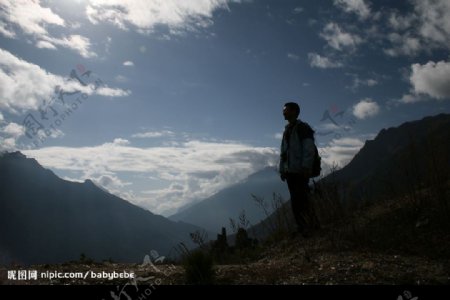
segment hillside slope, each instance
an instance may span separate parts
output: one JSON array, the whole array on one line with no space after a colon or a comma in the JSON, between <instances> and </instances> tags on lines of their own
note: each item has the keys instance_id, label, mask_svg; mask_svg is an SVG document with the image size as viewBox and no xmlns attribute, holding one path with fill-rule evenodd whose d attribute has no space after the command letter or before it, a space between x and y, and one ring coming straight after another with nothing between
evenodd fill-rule
<instances>
[{"instance_id":1,"label":"hillside slope","mask_svg":"<svg viewBox=\"0 0 450 300\"><path fill-rule=\"evenodd\" d=\"M44 263L61 262L79 258L82 253L86 256L97 260L110 259L127 262L140 261L153 249L162 254L168 254L177 243L184 241L190 246L189 233L200 228L187 224L174 222L136 206L99 188L92 181L87 180L83 183L71 182L61 179L52 172L40 166L36 160L27 158L19 152L3 154L0 159L0 263L14 262L25 263Z\"/></svg>"},{"instance_id":2,"label":"hillside slope","mask_svg":"<svg viewBox=\"0 0 450 300\"><path fill-rule=\"evenodd\" d=\"M266 217L263 211L255 202L252 197L252 194L269 200L273 197L273 193L277 193L281 195L284 200L288 200L288 192L286 184L280 180L279 176L275 168L268 167L249 176L245 181L222 190L216 194L184 210L169 217L173 221L182 221L196 225L218 234L222 227L228 227L230 218L237 219L243 210L249 221L254 225Z\"/></svg>"}]
</instances>

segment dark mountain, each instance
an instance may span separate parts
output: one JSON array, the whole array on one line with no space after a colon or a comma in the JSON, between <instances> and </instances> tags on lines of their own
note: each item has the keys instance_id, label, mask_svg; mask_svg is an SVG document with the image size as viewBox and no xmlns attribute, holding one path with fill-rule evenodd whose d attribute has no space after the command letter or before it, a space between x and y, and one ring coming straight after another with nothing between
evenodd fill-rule
<instances>
[{"instance_id":1,"label":"dark mountain","mask_svg":"<svg viewBox=\"0 0 450 300\"><path fill-rule=\"evenodd\" d=\"M251 193L259 197L263 197L270 207L274 192L280 194L286 201L289 197L288 190L286 184L280 180L279 176L275 168L269 167L251 175L243 182L234 185L224 189L212 196L169 217L169 219L177 221L182 221L199 226L213 232L219 233L222 227L228 227L230 218L237 219L242 211L245 210L247 219L254 225L266 217L263 211L252 198Z\"/></svg>"},{"instance_id":2,"label":"dark mountain","mask_svg":"<svg viewBox=\"0 0 450 300\"><path fill-rule=\"evenodd\" d=\"M375 200L386 195L395 193L400 195L411 191L412 187L417 188L421 185L429 186L438 182L434 175L445 173L450 165L450 114L441 114L405 123L397 127L382 129L374 139L368 141L345 167L321 179L318 183L318 188L323 184L332 182L340 187L342 192L346 194L341 198L357 200ZM246 181L232 186L170 217L173 220L180 220L200 226L214 232L219 232L222 226L228 226L230 217L236 219L243 209L253 225L263 220L266 216L251 198L250 193L262 196L270 203L273 192L281 193L284 199L289 200L289 194L285 183L281 182L275 169L267 168L250 176ZM263 232L268 230L271 225L276 223L277 214L274 214L267 223L260 225L255 232ZM281 214L291 220L290 206L288 202Z\"/></svg>"},{"instance_id":3,"label":"dark mountain","mask_svg":"<svg viewBox=\"0 0 450 300\"><path fill-rule=\"evenodd\" d=\"M345 185L351 190L350 194L351 198L375 198L391 192L403 193L411 189L411 185L430 184L437 179L433 176L446 171L450 165L450 114L441 114L406 123L394 128L382 129L374 140L368 140L365 144L349 163L343 168L337 171L331 176L324 178L324 182L336 181Z\"/></svg>"},{"instance_id":4,"label":"dark mountain","mask_svg":"<svg viewBox=\"0 0 450 300\"><path fill-rule=\"evenodd\" d=\"M448 191L450 172L450 114L441 114L414 121L404 123L397 127L382 129L373 140L368 140L360 150L346 166L325 177L317 183L317 193L312 193L312 201L324 201L321 197L325 196L325 204L329 205L320 209L330 210L334 209L328 202L327 196L321 195L321 191L325 187L338 186L337 190L342 192L339 199L359 201L366 200L376 203L387 198L403 198L406 194L413 198L419 198L419 194L426 193L430 190L442 189ZM287 222L292 230L294 222L289 203L285 203L282 208L275 212L268 218L249 228L248 233L258 238L266 237L281 221L283 227ZM231 241L235 238L231 236Z\"/></svg>"},{"instance_id":5,"label":"dark mountain","mask_svg":"<svg viewBox=\"0 0 450 300\"><path fill-rule=\"evenodd\" d=\"M432 169L450 165L450 114L440 114L435 116L426 117L421 120L408 122L396 127L381 130L374 140L368 140L347 166L320 180L324 183L333 181L344 188L348 198L355 199L379 198L386 194L394 191L401 194L420 181L424 182L425 178L417 178L427 176L427 180L432 180L431 176L439 170ZM285 183L281 182L275 169L267 168L250 176L246 181L232 186L223 190L212 196L173 215L170 219L183 221L200 226L214 232L220 232L220 227L229 225L229 218L237 218L244 209L248 218L253 225L262 220L266 217L262 210L257 206L250 195L252 193L265 198L267 202L271 202L273 192L280 193L285 200L289 199L289 194Z\"/></svg>"},{"instance_id":6,"label":"dark mountain","mask_svg":"<svg viewBox=\"0 0 450 300\"><path fill-rule=\"evenodd\" d=\"M136 206L99 188L90 180L80 183L66 181L56 176L53 172L42 167L36 160L27 158L19 152L1 154L0 162L0 263L18 262L27 264L36 263L54 263L80 259L81 254L96 260L110 259L123 262L141 262L145 255L156 249L160 255L167 255L182 240L190 246L189 234L200 228L188 224L174 222Z\"/></svg>"}]
</instances>

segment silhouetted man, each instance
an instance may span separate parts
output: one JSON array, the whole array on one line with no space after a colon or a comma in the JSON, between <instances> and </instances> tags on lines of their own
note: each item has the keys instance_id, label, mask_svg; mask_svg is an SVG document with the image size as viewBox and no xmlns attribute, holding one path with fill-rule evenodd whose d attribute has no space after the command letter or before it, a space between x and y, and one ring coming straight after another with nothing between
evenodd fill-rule
<instances>
[{"instance_id":1,"label":"silhouetted man","mask_svg":"<svg viewBox=\"0 0 450 300\"><path fill-rule=\"evenodd\" d=\"M281 179L287 183L291 198L291 203L293 212L297 226L298 233L302 234L305 238L310 236L313 228L318 225L317 219L309 201L309 180L312 170L315 152L314 141L314 132L308 124L299 120L300 108L298 104L293 102L289 102L284 105L283 112L284 118L289 122L285 127L281 144L279 172Z\"/></svg>"}]
</instances>

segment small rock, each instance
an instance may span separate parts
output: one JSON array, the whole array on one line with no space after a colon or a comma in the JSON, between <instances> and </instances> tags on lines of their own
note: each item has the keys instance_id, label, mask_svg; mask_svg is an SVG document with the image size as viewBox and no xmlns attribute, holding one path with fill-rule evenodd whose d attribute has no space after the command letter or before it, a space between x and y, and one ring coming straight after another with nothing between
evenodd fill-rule
<instances>
[{"instance_id":1,"label":"small rock","mask_svg":"<svg viewBox=\"0 0 450 300\"><path fill-rule=\"evenodd\" d=\"M362 265L362 269L364 269L368 270L373 269L375 265L373 264L375 263L368 261L370 262L366 262Z\"/></svg>"}]
</instances>

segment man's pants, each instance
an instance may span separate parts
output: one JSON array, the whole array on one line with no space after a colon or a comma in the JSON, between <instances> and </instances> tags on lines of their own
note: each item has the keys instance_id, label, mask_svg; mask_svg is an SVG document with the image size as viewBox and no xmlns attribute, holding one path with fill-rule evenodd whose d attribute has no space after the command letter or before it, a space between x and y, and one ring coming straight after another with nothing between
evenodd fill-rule
<instances>
[{"instance_id":1,"label":"man's pants","mask_svg":"<svg viewBox=\"0 0 450 300\"><path fill-rule=\"evenodd\" d=\"M309 195L310 188L308 184L309 182L309 178L306 178L300 174L290 173L286 175L286 179L291 198L291 202L293 214L299 231L302 232L309 231L319 227L318 220L315 214L315 212L310 202Z\"/></svg>"}]
</instances>

